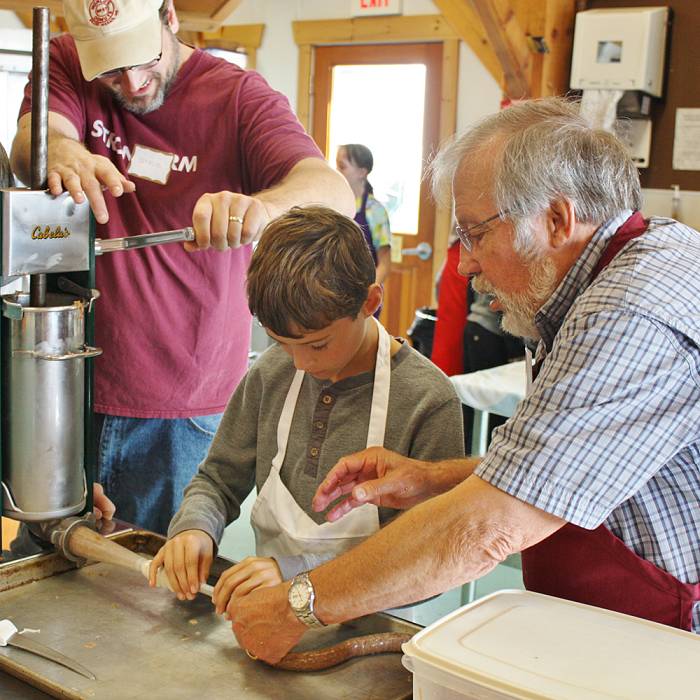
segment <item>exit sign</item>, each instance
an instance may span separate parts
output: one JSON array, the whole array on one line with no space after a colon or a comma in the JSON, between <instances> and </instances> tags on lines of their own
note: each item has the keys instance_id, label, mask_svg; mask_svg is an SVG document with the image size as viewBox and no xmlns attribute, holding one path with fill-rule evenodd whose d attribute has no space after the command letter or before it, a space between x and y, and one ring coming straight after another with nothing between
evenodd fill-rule
<instances>
[{"instance_id":1,"label":"exit sign","mask_svg":"<svg viewBox=\"0 0 700 700\"><path fill-rule=\"evenodd\" d=\"M402 0L352 0L351 15L357 17L375 15L389 15L402 13Z\"/></svg>"}]
</instances>

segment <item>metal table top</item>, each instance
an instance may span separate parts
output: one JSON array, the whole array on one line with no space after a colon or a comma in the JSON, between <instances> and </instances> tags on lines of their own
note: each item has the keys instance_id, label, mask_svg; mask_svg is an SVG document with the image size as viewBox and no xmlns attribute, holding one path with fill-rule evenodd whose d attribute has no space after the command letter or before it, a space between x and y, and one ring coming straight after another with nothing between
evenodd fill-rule
<instances>
[{"instance_id":1,"label":"metal table top","mask_svg":"<svg viewBox=\"0 0 700 700\"><path fill-rule=\"evenodd\" d=\"M193 601L179 601L169 591L149 588L140 574L98 562L76 570L56 553L0 566L0 617L9 617L18 628L41 629L36 638L84 665L98 677L94 682L54 663L8 646L0 649L0 669L30 683L34 694L17 695L22 698L58 697L79 700L163 698L189 700L196 697L297 700L312 698L397 699L411 697L412 675L402 667L399 653L356 659L327 671L305 674L276 670L249 659L237 644L229 623L214 614L210 599L200 595ZM416 632L417 626L382 614L365 617L352 623L308 632L300 648L325 646L356 635L385 631ZM118 536L117 541L132 549L153 554L164 540L153 533L136 532ZM23 691L12 678L5 688L0 674L0 693L4 699L14 697L8 693Z\"/></svg>"}]
</instances>

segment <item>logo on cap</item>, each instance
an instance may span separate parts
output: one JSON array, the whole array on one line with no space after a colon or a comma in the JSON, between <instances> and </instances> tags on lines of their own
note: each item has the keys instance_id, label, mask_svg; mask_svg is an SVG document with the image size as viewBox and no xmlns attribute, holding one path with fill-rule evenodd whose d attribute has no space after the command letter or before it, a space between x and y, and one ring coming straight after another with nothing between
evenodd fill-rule
<instances>
[{"instance_id":1,"label":"logo on cap","mask_svg":"<svg viewBox=\"0 0 700 700\"><path fill-rule=\"evenodd\" d=\"M116 18L118 11L114 4L113 0L92 0L89 6L90 22L91 23L96 26L104 26L109 24Z\"/></svg>"}]
</instances>

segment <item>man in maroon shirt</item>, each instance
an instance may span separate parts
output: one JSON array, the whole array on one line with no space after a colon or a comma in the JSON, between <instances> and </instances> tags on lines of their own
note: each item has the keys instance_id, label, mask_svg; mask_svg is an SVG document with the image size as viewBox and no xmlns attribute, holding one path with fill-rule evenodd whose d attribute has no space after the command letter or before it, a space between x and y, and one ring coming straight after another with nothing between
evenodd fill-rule
<instances>
[{"instance_id":1,"label":"man in maroon shirt","mask_svg":"<svg viewBox=\"0 0 700 700\"><path fill-rule=\"evenodd\" d=\"M157 532L165 532L183 491L206 452L228 398L247 368L251 321L245 297L245 275L252 247L267 222L295 204L322 203L353 216L353 196L343 178L329 167L294 115L285 97L271 89L257 73L246 71L185 44L177 39L178 19L171 0L65 0L63 9L71 33L51 40L49 116L48 185L54 195L67 190L77 202L88 198L98 224L98 237L106 238L193 226L197 237L193 243L157 247L99 258L95 272L102 295L96 307L96 340L104 352L95 365L95 407L100 428L99 476L122 518ZM30 164L31 91L28 86L12 151L14 171L27 182Z\"/></svg>"}]
</instances>

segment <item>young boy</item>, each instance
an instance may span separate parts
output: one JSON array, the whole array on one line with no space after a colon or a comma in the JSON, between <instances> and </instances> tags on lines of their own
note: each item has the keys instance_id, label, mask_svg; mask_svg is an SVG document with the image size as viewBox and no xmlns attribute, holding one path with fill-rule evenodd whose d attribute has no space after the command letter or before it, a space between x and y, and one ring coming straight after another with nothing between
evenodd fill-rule
<instances>
[{"instance_id":1,"label":"young boy","mask_svg":"<svg viewBox=\"0 0 700 700\"><path fill-rule=\"evenodd\" d=\"M446 376L403 341L392 338L372 316L382 301L381 286L375 283L375 266L360 228L351 220L323 206L293 209L269 224L253 254L247 280L249 307L276 344L267 350L249 371L232 396L208 454L186 491L182 505L169 526L169 539L151 565L151 586L161 565L179 599L192 599L207 577L214 553L226 526L240 515L240 506L255 485L259 493L251 514L257 554L228 569L220 578L213 595L218 614L224 611L235 588L243 593L261 586L276 584L337 555L374 533L398 512L368 504L332 524L311 509L312 496L330 469L343 456L376 444L418 459L436 460L463 456L462 406Z\"/></svg>"}]
</instances>

